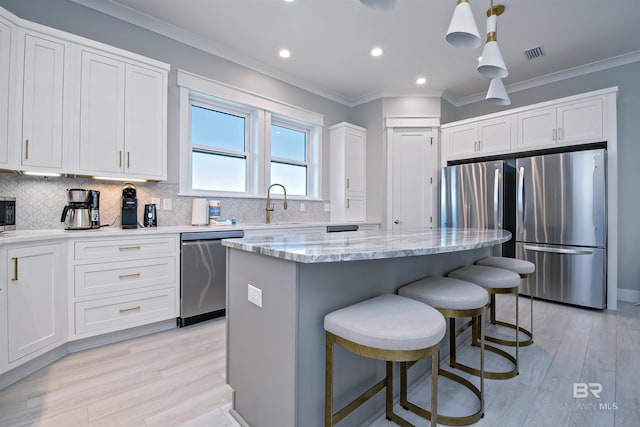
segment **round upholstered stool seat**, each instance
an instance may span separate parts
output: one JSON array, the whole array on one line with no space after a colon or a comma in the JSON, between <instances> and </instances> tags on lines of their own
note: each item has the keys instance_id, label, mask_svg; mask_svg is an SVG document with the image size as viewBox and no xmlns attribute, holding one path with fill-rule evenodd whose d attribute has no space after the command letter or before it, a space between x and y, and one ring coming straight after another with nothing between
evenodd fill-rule
<instances>
[{"instance_id":1,"label":"round upholstered stool seat","mask_svg":"<svg viewBox=\"0 0 640 427\"><path fill-rule=\"evenodd\" d=\"M390 294L384 294L326 314L324 321L326 345L325 366L325 426L333 426L381 390L386 388L386 418L403 426L411 424L393 412L393 362L415 361L428 357L432 357L432 411L437 414L437 380L439 343L446 333L446 323L442 314L430 306L412 299ZM333 349L334 343L353 353L369 358L386 361L386 377L338 411L333 413Z\"/></svg>"},{"instance_id":2,"label":"round upholstered stool seat","mask_svg":"<svg viewBox=\"0 0 640 427\"><path fill-rule=\"evenodd\" d=\"M490 256L475 263L478 265L499 268L511 271L523 277L525 277L535 272L535 264L525 260L503 257Z\"/></svg>"},{"instance_id":3,"label":"round upholstered stool seat","mask_svg":"<svg viewBox=\"0 0 640 427\"><path fill-rule=\"evenodd\" d=\"M525 260L503 257L490 256L479 261L475 264L479 265L499 268L511 271L519 275L521 279L529 278L535 271L535 264ZM530 289L530 328L528 330L520 326L519 331L528 337L518 343L520 347L533 344L533 291ZM496 311L494 307L490 313L490 317L491 323L515 329L515 325L511 323L502 321L496 320ZM496 339L492 337L487 337L487 340L505 345L515 346L515 341L509 340ZM495 307L495 296L492 296L491 306Z\"/></svg>"},{"instance_id":4,"label":"round upholstered stool seat","mask_svg":"<svg viewBox=\"0 0 640 427\"><path fill-rule=\"evenodd\" d=\"M470 265L453 271L448 274L449 277L471 282L483 287L490 294L490 301L494 303L494 306L489 305L492 311L495 310L495 295L500 294L515 294L515 312L516 316L515 341L515 357L509 353L499 348L489 345L485 345L485 349L501 356L510 361L514 367L508 371L484 371L485 378L496 379L506 379L514 377L518 374L519 344L518 346L519 334L519 322L518 289L520 281L520 276L514 272L498 268L476 265ZM479 344L477 338L478 332L474 331L472 334L472 342L475 346ZM477 330L480 325L476 322L473 326ZM487 342L490 337L484 337ZM471 372L472 374L479 375L479 373Z\"/></svg>"},{"instance_id":5,"label":"round upholstered stool seat","mask_svg":"<svg viewBox=\"0 0 640 427\"><path fill-rule=\"evenodd\" d=\"M450 365L463 371L473 373L478 372L480 377L480 388L454 372L438 368L438 374L457 382L466 387L476 395L479 400L479 408L475 413L464 416L451 416L438 414L438 422L447 425L466 425L476 423L484 415L484 369L483 356L484 344L483 323L482 319L485 307L489 302L489 293L482 287L467 281L444 277L427 277L402 287L398 290L398 294L427 304L434 307L450 320ZM471 318L469 325L476 320L480 326L480 370L461 364L456 361L456 318ZM409 401L407 395L407 364L402 363L401 368L401 394L400 403L403 407L431 420L431 413Z\"/></svg>"}]
</instances>

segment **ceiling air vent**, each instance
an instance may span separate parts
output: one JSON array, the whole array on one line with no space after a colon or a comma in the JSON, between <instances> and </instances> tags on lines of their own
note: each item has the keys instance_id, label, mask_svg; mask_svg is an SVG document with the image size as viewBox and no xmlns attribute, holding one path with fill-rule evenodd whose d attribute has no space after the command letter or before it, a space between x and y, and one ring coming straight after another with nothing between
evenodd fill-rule
<instances>
[{"instance_id":1,"label":"ceiling air vent","mask_svg":"<svg viewBox=\"0 0 640 427\"><path fill-rule=\"evenodd\" d=\"M534 48L524 51L524 55L530 60L540 57L544 56L545 53L544 53L542 45Z\"/></svg>"}]
</instances>

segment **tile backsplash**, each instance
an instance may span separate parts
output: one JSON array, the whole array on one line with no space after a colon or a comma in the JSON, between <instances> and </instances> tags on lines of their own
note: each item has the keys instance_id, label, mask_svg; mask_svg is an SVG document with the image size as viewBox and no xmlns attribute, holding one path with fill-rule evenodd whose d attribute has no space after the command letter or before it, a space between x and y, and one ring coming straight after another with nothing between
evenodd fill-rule
<instances>
[{"instance_id":1,"label":"tile backsplash","mask_svg":"<svg viewBox=\"0 0 640 427\"><path fill-rule=\"evenodd\" d=\"M6 173L0 175L0 196L16 197L16 230L53 229L62 229L65 225L60 221L62 211L67 202L66 190L70 188L82 188L100 191L100 211L101 223L120 226L121 195L122 183L101 181L85 178L62 177L58 178L45 178ZM150 203L152 198L159 198L161 203L157 208L158 226L182 226L191 224L191 211L193 197L178 196L178 185L166 183L135 183L138 200L138 218L141 223L144 205ZM297 201L289 201L287 211L283 210L281 204L277 204L271 218L272 222L314 222L329 221L329 213L324 212L324 201ZM239 224L246 223L261 223L265 221L265 199L241 198L217 198L221 203L221 216L230 218L235 216ZM162 210L163 199L171 199L172 210ZM305 212L301 212L300 203L305 203Z\"/></svg>"}]
</instances>

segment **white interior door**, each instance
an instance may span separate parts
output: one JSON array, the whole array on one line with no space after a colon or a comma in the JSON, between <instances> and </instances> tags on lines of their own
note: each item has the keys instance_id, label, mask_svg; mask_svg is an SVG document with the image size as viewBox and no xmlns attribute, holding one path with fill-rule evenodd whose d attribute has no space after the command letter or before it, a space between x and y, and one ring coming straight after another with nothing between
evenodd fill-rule
<instances>
[{"instance_id":1,"label":"white interior door","mask_svg":"<svg viewBox=\"0 0 640 427\"><path fill-rule=\"evenodd\" d=\"M396 230L405 230L415 228L432 228L436 219L434 213L434 200L437 181L435 174L437 167L437 131L432 128L426 129L404 129L398 128L393 130L390 140L391 172L388 179L392 181L389 186L392 193L389 198L392 204L389 228Z\"/></svg>"}]
</instances>

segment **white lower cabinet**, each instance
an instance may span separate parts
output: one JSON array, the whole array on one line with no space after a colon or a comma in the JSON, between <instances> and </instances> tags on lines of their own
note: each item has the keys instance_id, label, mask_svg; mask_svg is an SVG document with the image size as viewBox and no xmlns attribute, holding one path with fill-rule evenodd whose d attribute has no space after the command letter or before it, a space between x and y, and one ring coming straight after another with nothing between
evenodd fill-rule
<instances>
[{"instance_id":1,"label":"white lower cabinet","mask_svg":"<svg viewBox=\"0 0 640 427\"><path fill-rule=\"evenodd\" d=\"M14 246L7 248L6 255L7 264L6 281L7 317L8 365L19 360L21 364L65 342L66 312L67 304L65 279L66 275L62 242L43 245Z\"/></svg>"},{"instance_id":2,"label":"white lower cabinet","mask_svg":"<svg viewBox=\"0 0 640 427\"><path fill-rule=\"evenodd\" d=\"M73 279L71 300L69 336L71 340L85 338L178 317L179 313L179 247L178 234L148 237L83 240L72 241L72 275Z\"/></svg>"}]
</instances>

